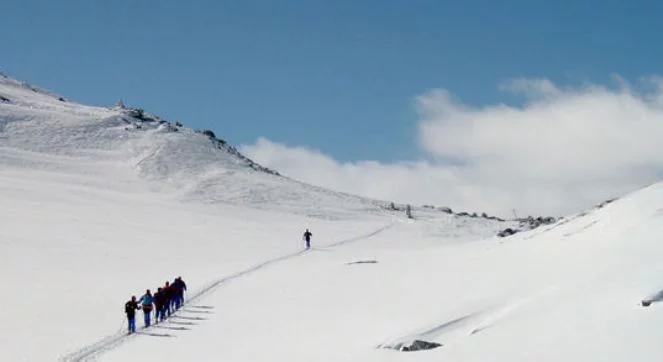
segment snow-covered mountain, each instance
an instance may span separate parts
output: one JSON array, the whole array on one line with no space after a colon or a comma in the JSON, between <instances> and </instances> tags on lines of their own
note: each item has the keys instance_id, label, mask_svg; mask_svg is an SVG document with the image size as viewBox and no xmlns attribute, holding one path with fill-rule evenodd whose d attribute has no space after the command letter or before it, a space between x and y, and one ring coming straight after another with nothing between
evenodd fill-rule
<instances>
[{"instance_id":1,"label":"snow-covered mountain","mask_svg":"<svg viewBox=\"0 0 663 362\"><path fill-rule=\"evenodd\" d=\"M26 152L40 155L30 158L35 167L52 168L67 167L65 162L59 162L40 156L44 154L61 158L68 157L77 161L97 163L122 163L150 181L153 188L174 193L181 199L220 202L271 208L278 207L290 211L332 217L336 214L325 208L341 206L337 211L345 214L349 210L367 210L378 211L381 203L353 196L336 193L281 177L275 172L262 167L242 155L224 141L216 139L210 131L200 132L171 123L137 109L91 107L69 102L61 97L3 76L0 80L0 95L3 100L0 110L0 128L2 135L0 146L13 149L3 159L18 158L22 164ZM67 171L79 171L80 163L75 166Z\"/></svg>"},{"instance_id":2,"label":"snow-covered mountain","mask_svg":"<svg viewBox=\"0 0 663 362\"><path fill-rule=\"evenodd\" d=\"M663 185L657 184L587 212L505 238L494 236L499 231L519 224L490 218L465 216L434 208L414 208L414 219L408 219L401 207L394 211L387 202L340 193L301 183L259 166L210 133L195 131L136 109L89 107L0 75L0 272L3 276L0 340L4 360L23 361L47 360L236 361L621 361L632 358L662 359L663 316L656 302L646 309L639 305L642 298L659 299L663 224ZM126 337L123 304L130 297L163 284L181 274L190 286L186 308L167 322ZM301 234L306 227L313 231L313 250L302 251ZM401 352L415 346L439 347L417 352Z\"/></svg>"}]
</instances>

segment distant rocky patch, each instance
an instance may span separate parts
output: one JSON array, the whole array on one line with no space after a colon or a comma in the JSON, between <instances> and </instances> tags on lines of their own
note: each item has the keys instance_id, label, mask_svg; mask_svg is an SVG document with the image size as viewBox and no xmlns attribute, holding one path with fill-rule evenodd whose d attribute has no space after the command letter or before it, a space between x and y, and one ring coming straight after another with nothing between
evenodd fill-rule
<instances>
[{"instance_id":1,"label":"distant rocky patch","mask_svg":"<svg viewBox=\"0 0 663 362\"><path fill-rule=\"evenodd\" d=\"M500 237L507 237L515 234L519 232L527 231L535 229L543 225L548 225L556 223L557 219L553 217L534 217L530 216L526 218L516 219L519 223L519 228L507 228L501 231L497 235Z\"/></svg>"},{"instance_id":2,"label":"distant rocky patch","mask_svg":"<svg viewBox=\"0 0 663 362\"><path fill-rule=\"evenodd\" d=\"M442 344L434 342L430 342L422 340L415 340L409 343L399 343L391 346L385 347L392 349L403 352L408 352L428 350L437 348L443 346Z\"/></svg>"}]
</instances>

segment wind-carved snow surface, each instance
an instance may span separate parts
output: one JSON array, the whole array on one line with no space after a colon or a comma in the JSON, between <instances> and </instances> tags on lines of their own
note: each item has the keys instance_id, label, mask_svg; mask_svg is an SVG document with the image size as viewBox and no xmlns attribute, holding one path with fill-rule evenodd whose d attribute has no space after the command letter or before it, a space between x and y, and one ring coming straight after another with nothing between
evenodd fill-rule
<instances>
[{"instance_id":1,"label":"wind-carved snow surface","mask_svg":"<svg viewBox=\"0 0 663 362\"><path fill-rule=\"evenodd\" d=\"M0 338L4 360L19 361L51 360L164 361L586 361L663 360L663 304L654 298L662 289L663 185L658 184L626 196L610 204L528 232L504 238L493 236L499 231L517 224L484 218L463 217L426 208L413 208L414 220L375 201L303 184L261 168L217 139L144 113L141 117L129 110L84 106L5 77L0 77L0 272L3 278ZM186 307L168 322L125 337L124 301L181 274L190 288ZM440 347L407 353L397 351L418 340ZM301 234L306 227L313 231L313 249L304 252ZM650 307L641 307L641 299L653 299Z\"/></svg>"}]
</instances>

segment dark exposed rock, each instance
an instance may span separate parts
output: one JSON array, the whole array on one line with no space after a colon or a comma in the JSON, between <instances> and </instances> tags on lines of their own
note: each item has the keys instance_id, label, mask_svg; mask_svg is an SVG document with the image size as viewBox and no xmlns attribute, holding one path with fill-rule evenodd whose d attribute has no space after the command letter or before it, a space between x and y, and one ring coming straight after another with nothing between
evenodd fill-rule
<instances>
[{"instance_id":1,"label":"dark exposed rock","mask_svg":"<svg viewBox=\"0 0 663 362\"><path fill-rule=\"evenodd\" d=\"M207 136L212 139L216 139L216 137L213 131L206 129L201 131L202 134Z\"/></svg>"},{"instance_id":2,"label":"dark exposed rock","mask_svg":"<svg viewBox=\"0 0 663 362\"><path fill-rule=\"evenodd\" d=\"M516 221L519 221L519 228L516 229L508 228L499 232L498 235L500 237L505 237L510 236L519 232L532 230L537 228L543 225L547 225L552 224L558 221L555 217L533 217L529 216L529 217L522 219L516 219Z\"/></svg>"},{"instance_id":3,"label":"dark exposed rock","mask_svg":"<svg viewBox=\"0 0 663 362\"><path fill-rule=\"evenodd\" d=\"M200 133L206 136L215 144L217 148L224 150L229 153L235 156L247 164L251 169L262 172L278 176L281 176L278 172L258 164L241 153L234 147L228 144L225 140L216 138L216 136L213 131L209 130L196 130L197 133Z\"/></svg>"},{"instance_id":4,"label":"dark exposed rock","mask_svg":"<svg viewBox=\"0 0 663 362\"><path fill-rule=\"evenodd\" d=\"M128 108L123 110L125 114L141 121L148 122L161 122L165 123L165 121L161 121L159 117L150 115L146 113L143 109L139 108Z\"/></svg>"},{"instance_id":5,"label":"dark exposed rock","mask_svg":"<svg viewBox=\"0 0 663 362\"><path fill-rule=\"evenodd\" d=\"M34 92L40 93L40 89L26 82L21 82L21 84L23 87L28 89Z\"/></svg>"},{"instance_id":6,"label":"dark exposed rock","mask_svg":"<svg viewBox=\"0 0 663 362\"><path fill-rule=\"evenodd\" d=\"M536 217L536 218L529 216L528 218L524 219L519 219L521 228L534 229L542 225L552 224L553 223L557 220L553 217Z\"/></svg>"},{"instance_id":7,"label":"dark exposed rock","mask_svg":"<svg viewBox=\"0 0 663 362\"><path fill-rule=\"evenodd\" d=\"M518 232L518 231L511 228L506 228L498 233L498 236L501 237L505 237L510 236Z\"/></svg>"},{"instance_id":8,"label":"dark exposed rock","mask_svg":"<svg viewBox=\"0 0 663 362\"><path fill-rule=\"evenodd\" d=\"M402 351L406 352L415 351L428 350L440 347L442 346L442 344L434 342L430 342L421 340L415 340L409 345L402 345L399 350Z\"/></svg>"},{"instance_id":9,"label":"dark exposed rock","mask_svg":"<svg viewBox=\"0 0 663 362\"><path fill-rule=\"evenodd\" d=\"M130 109L126 109L125 112L128 116L141 120L144 120L145 114L143 109L137 108L132 108Z\"/></svg>"},{"instance_id":10,"label":"dark exposed rock","mask_svg":"<svg viewBox=\"0 0 663 362\"><path fill-rule=\"evenodd\" d=\"M278 176L282 176L278 172L262 166L245 156L234 147L228 144L225 140L217 138L214 132L207 129L195 130L195 132L204 135L210 139L218 149L223 150L232 155L238 158L246 164L250 168L254 170ZM157 116L151 115L147 113L142 109L138 108L127 108L121 110L125 115L141 122L140 123L132 122L123 118L124 122L131 124L133 123L136 129L143 129L142 122L153 122L162 125L167 125L167 130L171 132L178 132L181 130L177 127L183 127L182 123L176 122L174 126L173 125ZM144 127L149 127L146 123Z\"/></svg>"},{"instance_id":11,"label":"dark exposed rock","mask_svg":"<svg viewBox=\"0 0 663 362\"><path fill-rule=\"evenodd\" d=\"M617 200L615 199L609 199L601 203L596 206L596 209L600 209Z\"/></svg>"}]
</instances>

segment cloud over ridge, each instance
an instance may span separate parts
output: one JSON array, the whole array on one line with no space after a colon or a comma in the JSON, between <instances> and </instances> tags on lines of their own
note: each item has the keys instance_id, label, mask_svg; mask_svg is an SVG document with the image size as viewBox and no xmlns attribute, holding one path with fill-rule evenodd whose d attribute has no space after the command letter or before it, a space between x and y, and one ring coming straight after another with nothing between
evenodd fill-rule
<instances>
[{"instance_id":1,"label":"cloud over ridge","mask_svg":"<svg viewBox=\"0 0 663 362\"><path fill-rule=\"evenodd\" d=\"M415 98L416 108L419 115L417 142L424 153L419 161L388 163L365 161L341 163L320 152L302 147L289 147L261 138L255 144L242 146L242 150L257 161L294 178L338 190L386 200L424 204L446 205L457 208L509 215L512 208L523 214L549 214L558 215L578 211L604 199L616 196L656 181L663 175L663 148L659 140L663 134L663 81L658 77L650 77L639 82L636 88L620 78L618 87L589 84L580 87L562 88L547 79L516 79L502 85L501 89L521 95L527 100L521 105L492 104L480 107L467 106L445 89L433 89Z\"/></svg>"}]
</instances>

